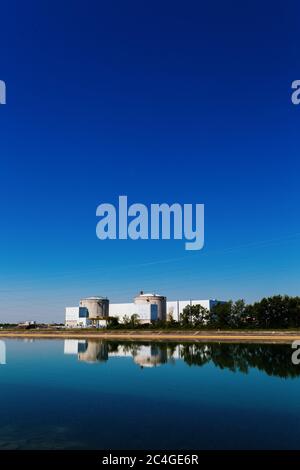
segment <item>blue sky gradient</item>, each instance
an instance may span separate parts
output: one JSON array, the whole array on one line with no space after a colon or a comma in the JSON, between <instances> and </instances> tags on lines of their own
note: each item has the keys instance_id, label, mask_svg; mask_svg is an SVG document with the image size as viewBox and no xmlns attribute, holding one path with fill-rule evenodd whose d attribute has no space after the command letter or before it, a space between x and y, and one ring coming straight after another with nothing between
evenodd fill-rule
<instances>
[{"instance_id":1,"label":"blue sky gradient","mask_svg":"<svg viewBox=\"0 0 300 470\"><path fill-rule=\"evenodd\" d=\"M252 301L266 295L300 293L299 152L298 148L300 108L291 104L291 81L300 78L297 57L299 7L295 1L279 2L254 0L245 5L237 1L140 2L56 1L12 1L1 6L0 48L1 52L0 78L7 83L7 104L0 107L1 228L0 233L0 321L36 320L63 321L65 305L76 305L81 297L98 294L108 296L111 302L128 301L141 289L163 293L169 298L242 298ZM198 252L186 252L182 241L101 241L96 238L96 207L103 202L116 203L121 194L128 195L129 203L205 203L205 248Z\"/></svg>"}]
</instances>

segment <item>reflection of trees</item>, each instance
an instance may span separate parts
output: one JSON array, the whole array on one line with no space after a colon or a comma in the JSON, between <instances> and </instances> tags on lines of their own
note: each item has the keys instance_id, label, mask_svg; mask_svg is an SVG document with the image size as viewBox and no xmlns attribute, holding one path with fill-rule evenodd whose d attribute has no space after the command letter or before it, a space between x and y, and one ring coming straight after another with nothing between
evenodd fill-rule
<instances>
[{"instance_id":1,"label":"reflection of trees","mask_svg":"<svg viewBox=\"0 0 300 470\"><path fill-rule=\"evenodd\" d=\"M150 352L149 350L150 355L155 356L159 355L163 358L172 358L175 352L178 347L178 343L170 342L166 343L154 341L133 341L127 340L125 341L111 340L107 341L109 353L117 353L121 347L123 352L127 353L134 357L138 355L144 347L150 347ZM168 361L165 359L162 362L164 363Z\"/></svg>"},{"instance_id":2,"label":"reflection of trees","mask_svg":"<svg viewBox=\"0 0 300 470\"><path fill-rule=\"evenodd\" d=\"M191 366L192 365L202 366L209 362L211 359L211 352L208 346L209 345L203 344L200 345L196 344L184 344L182 347L181 352L181 356L187 364Z\"/></svg>"},{"instance_id":3,"label":"reflection of trees","mask_svg":"<svg viewBox=\"0 0 300 470\"><path fill-rule=\"evenodd\" d=\"M201 366L210 362L221 369L227 369L233 372L237 372L248 373L249 368L255 368L266 373L267 375L288 378L296 377L300 376L300 368L292 364L291 358L292 352L290 345L284 344L278 344L274 345L268 344L238 344L218 343L202 344L186 344L182 346L181 352L181 356L188 365L196 365Z\"/></svg>"}]
</instances>

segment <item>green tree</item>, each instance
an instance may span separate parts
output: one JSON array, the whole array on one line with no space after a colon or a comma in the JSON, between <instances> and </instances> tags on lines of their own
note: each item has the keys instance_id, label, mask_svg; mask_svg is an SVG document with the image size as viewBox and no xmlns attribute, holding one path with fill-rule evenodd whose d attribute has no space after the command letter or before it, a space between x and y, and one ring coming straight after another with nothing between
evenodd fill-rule
<instances>
[{"instance_id":1,"label":"green tree","mask_svg":"<svg viewBox=\"0 0 300 470\"><path fill-rule=\"evenodd\" d=\"M184 326L190 325L192 322L191 307L190 305L186 305L188 306L184 307L180 317L181 321L181 324Z\"/></svg>"},{"instance_id":2,"label":"green tree","mask_svg":"<svg viewBox=\"0 0 300 470\"><path fill-rule=\"evenodd\" d=\"M235 302L232 303L231 308L231 319L230 321L231 327L239 327L243 326L246 322L246 305L244 299L240 299Z\"/></svg>"},{"instance_id":3,"label":"green tree","mask_svg":"<svg viewBox=\"0 0 300 470\"><path fill-rule=\"evenodd\" d=\"M125 314L123 317L122 322L125 327L129 327L131 322L130 316L129 318L128 315Z\"/></svg>"},{"instance_id":4,"label":"green tree","mask_svg":"<svg viewBox=\"0 0 300 470\"><path fill-rule=\"evenodd\" d=\"M263 298L260 302L253 303L253 313L255 320L256 326L264 328L276 328L280 327L284 328L289 326L291 318L290 305L290 300L288 296L283 297L279 295L267 298Z\"/></svg>"},{"instance_id":5,"label":"green tree","mask_svg":"<svg viewBox=\"0 0 300 470\"><path fill-rule=\"evenodd\" d=\"M107 323L107 327L110 328L117 328L119 325L119 321L118 317L108 317Z\"/></svg>"},{"instance_id":6,"label":"green tree","mask_svg":"<svg viewBox=\"0 0 300 470\"><path fill-rule=\"evenodd\" d=\"M231 327L232 323L232 301L228 301L230 302L219 302L215 305L213 307L211 311L210 320L210 324L213 326L220 328L226 328Z\"/></svg>"},{"instance_id":7,"label":"green tree","mask_svg":"<svg viewBox=\"0 0 300 470\"><path fill-rule=\"evenodd\" d=\"M137 314L132 314L130 318L130 323L131 327L135 328L136 327L138 326L140 322L139 317L139 315Z\"/></svg>"},{"instance_id":8,"label":"green tree","mask_svg":"<svg viewBox=\"0 0 300 470\"><path fill-rule=\"evenodd\" d=\"M204 307L198 304L196 305L187 305L183 310L181 317L181 321L182 325L186 326L190 325L191 326L200 327L206 324L209 318L209 311Z\"/></svg>"},{"instance_id":9,"label":"green tree","mask_svg":"<svg viewBox=\"0 0 300 470\"><path fill-rule=\"evenodd\" d=\"M138 314L133 314L129 317L126 315L124 315L123 319L123 323L125 327L130 328L134 328L138 326L139 324L139 318Z\"/></svg>"}]
</instances>

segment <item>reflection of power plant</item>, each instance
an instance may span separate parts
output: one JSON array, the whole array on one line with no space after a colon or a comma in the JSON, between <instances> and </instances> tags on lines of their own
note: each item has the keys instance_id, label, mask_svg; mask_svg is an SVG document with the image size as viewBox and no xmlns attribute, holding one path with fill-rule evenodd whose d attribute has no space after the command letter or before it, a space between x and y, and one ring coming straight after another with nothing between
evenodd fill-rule
<instances>
[{"instance_id":1,"label":"reflection of power plant","mask_svg":"<svg viewBox=\"0 0 300 470\"><path fill-rule=\"evenodd\" d=\"M74 355L78 354L78 353L86 350L86 345L87 341L85 340L69 339L64 341L64 354L67 355Z\"/></svg>"},{"instance_id":2,"label":"reflection of power plant","mask_svg":"<svg viewBox=\"0 0 300 470\"><path fill-rule=\"evenodd\" d=\"M90 363L105 362L110 358L119 357L131 357L135 363L141 367L145 367L149 368L158 366L162 364L174 363L175 359L180 359L180 345L172 348L155 344L118 344L95 340L65 340L64 349L64 353L77 355L79 361Z\"/></svg>"},{"instance_id":3,"label":"reflection of power plant","mask_svg":"<svg viewBox=\"0 0 300 470\"><path fill-rule=\"evenodd\" d=\"M6 363L6 344L5 342L1 340L0 343L0 365L5 365Z\"/></svg>"},{"instance_id":4,"label":"reflection of power plant","mask_svg":"<svg viewBox=\"0 0 300 470\"><path fill-rule=\"evenodd\" d=\"M164 364L168 362L168 357L167 350L159 348L157 345L152 345L146 346L142 345L138 350L137 353L133 354L133 358L135 363L142 367L155 367L159 365Z\"/></svg>"},{"instance_id":5,"label":"reflection of power plant","mask_svg":"<svg viewBox=\"0 0 300 470\"><path fill-rule=\"evenodd\" d=\"M86 341L86 346L85 350L78 353L78 359L81 361L92 363L99 362L104 362L108 360L108 348L106 343L102 342L89 340L90 341Z\"/></svg>"}]
</instances>

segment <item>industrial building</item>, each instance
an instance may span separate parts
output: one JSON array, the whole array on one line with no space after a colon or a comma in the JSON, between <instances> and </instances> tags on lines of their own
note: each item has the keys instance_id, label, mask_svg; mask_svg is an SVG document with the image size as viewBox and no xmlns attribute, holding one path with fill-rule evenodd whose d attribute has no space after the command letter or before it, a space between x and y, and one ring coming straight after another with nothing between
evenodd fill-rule
<instances>
[{"instance_id":1,"label":"industrial building","mask_svg":"<svg viewBox=\"0 0 300 470\"><path fill-rule=\"evenodd\" d=\"M85 327L92 326L92 324L88 317L88 310L84 307L67 307L66 309L65 322L66 326L71 327Z\"/></svg>"},{"instance_id":2,"label":"industrial building","mask_svg":"<svg viewBox=\"0 0 300 470\"><path fill-rule=\"evenodd\" d=\"M163 305L161 308L162 315L158 319L166 320L170 320L171 318L176 321L180 321L180 316L184 308L189 305L201 305L209 311L220 301L214 299L202 300L191 300L161 301ZM121 322L125 316L129 317L134 314L138 314L139 318L143 318L142 312L142 308L139 309L137 304L135 302L131 303L109 304L109 317L117 317ZM156 300L152 300L154 295L155 294L143 294L144 301L143 305L147 306L149 298L149 305ZM156 296L160 298L162 296ZM148 318L149 320L149 313Z\"/></svg>"},{"instance_id":3,"label":"industrial building","mask_svg":"<svg viewBox=\"0 0 300 470\"><path fill-rule=\"evenodd\" d=\"M180 316L184 308L189 305L201 305L209 311L220 301L214 300L185 300L167 301L167 297L153 293L144 293L142 290L134 299L133 303L109 303L108 299L100 296L90 297L81 299L78 307L67 307L66 312L65 325L68 327L105 327L108 317L113 317L118 318L121 323L125 318L129 318L133 315L137 314L140 323L150 323L154 321L163 321L172 319L176 321L180 321Z\"/></svg>"},{"instance_id":4,"label":"industrial building","mask_svg":"<svg viewBox=\"0 0 300 470\"><path fill-rule=\"evenodd\" d=\"M166 297L156 294L151 293L145 294L142 290L139 295L134 298L134 304L133 302L135 312L138 316L141 323L148 323L152 321L162 321L166 320Z\"/></svg>"},{"instance_id":5,"label":"industrial building","mask_svg":"<svg viewBox=\"0 0 300 470\"><path fill-rule=\"evenodd\" d=\"M106 298L98 296L94 296L96 297L91 297L85 298L80 300L80 307L84 308L88 310L89 318L91 320L96 320L101 319L108 318L109 314L109 300Z\"/></svg>"},{"instance_id":6,"label":"industrial building","mask_svg":"<svg viewBox=\"0 0 300 470\"><path fill-rule=\"evenodd\" d=\"M98 296L85 298L80 300L78 307L66 307L65 325L68 327L85 327L83 328L94 326L99 327L106 326L106 320L109 314L109 300L106 298Z\"/></svg>"}]
</instances>

